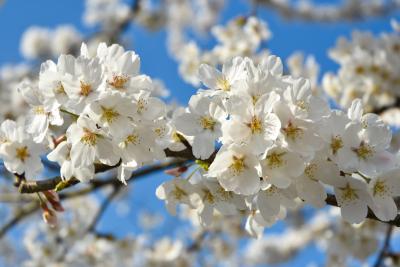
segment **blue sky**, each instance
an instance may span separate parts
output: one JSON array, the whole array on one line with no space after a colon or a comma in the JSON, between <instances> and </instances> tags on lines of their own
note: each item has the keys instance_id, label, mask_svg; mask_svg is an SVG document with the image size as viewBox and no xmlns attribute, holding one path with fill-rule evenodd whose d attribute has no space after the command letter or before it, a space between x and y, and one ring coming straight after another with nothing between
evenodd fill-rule
<instances>
[{"instance_id":1,"label":"blue sky","mask_svg":"<svg viewBox=\"0 0 400 267\"><path fill-rule=\"evenodd\" d=\"M344 22L329 24L286 21L273 12L261 8L258 15L267 22L273 34L272 40L266 45L275 54L285 59L289 55L295 51L302 51L308 54L313 54L320 65L322 72L330 70L336 70L336 64L327 57L327 49L335 45L338 36L350 36L352 30L367 30L377 33L390 30L390 17L399 18L400 13L395 13L391 16L352 23ZM48 0L27 1L23 0L6 0L4 5L0 9L0 66L9 63L18 63L22 61L22 57L19 52L19 41L22 34L28 26L35 25L53 28L60 24L72 24L85 35L94 31L84 26L81 19L85 2L81 0L56 1ZM148 32L138 27L132 26L125 35L133 41L133 49L141 56L142 72L154 77L162 79L170 90L173 96L181 103L185 103L196 89L189 85L179 78L176 64L168 54L165 44L166 31ZM183 224L176 219L167 215L162 202L157 200L154 193L157 185L169 178L161 174L146 177L134 184L132 192L125 201L130 207L130 211L127 217L119 218L116 212L116 206L112 205L108 210L99 226L103 231L111 231L118 235L123 235L129 232L138 233L137 221L138 211L144 208L154 212L159 212L168 217L160 230L155 232L156 236L167 235L179 232ZM230 0L224 12L220 22L224 22L235 16L248 14L248 7L243 0ZM302 266L312 259L320 263L323 259L316 249L311 246L293 262L285 266ZM284 225L280 223L268 232L280 231ZM207 47L214 42L210 39L200 41ZM116 222L119 230L114 230Z\"/></svg>"}]
</instances>

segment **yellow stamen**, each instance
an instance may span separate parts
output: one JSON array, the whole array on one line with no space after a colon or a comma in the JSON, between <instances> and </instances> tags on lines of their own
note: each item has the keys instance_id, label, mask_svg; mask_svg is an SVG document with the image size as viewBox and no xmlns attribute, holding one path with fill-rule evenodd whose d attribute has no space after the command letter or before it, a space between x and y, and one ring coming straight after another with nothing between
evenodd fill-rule
<instances>
[{"instance_id":1,"label":"yellow stamen","mask_svg":"<svg viewBox=\"0 0 400 267\"><path fill-rule=\"evenodd\" d=\"M90 93L91 93L92 89L91 85L82 81L80 81L80 95L87 97Z\"/></svg>"},{"instance_id":2,"label":"yellow stamen","mask_svg":"<svg viewBox=\"0 0 400 267\"><path fill-rule=\"evenodd\" d=\"M200 125L204 128L202 129L206 129L209 130L214 131L214 128L216 124L216 121L212 118L209 116L202 116L200 119Z\"/></svg>"},{"instance_id":3,"label":"yellow stamen","mask_svg":"<svg viewBox=\"0 0 400 267\"><path fill-rule=\"evenodd\" d=\"M22 162L26 162L25 161L29 156L30 158L30 156L27 146L22 147L16 148L16 157L22 161Z\"/></svg>"},{"instance_id":4,"label":"yellow stamen","mask_svg":"<svg viewBox=\"0 0 400 267\"><path fill-rule=\"evenodd\" d=\"M112 123L120 114L113 109L114 108L107 108L102 106L101 108L103 112L101 118L102 121L105 121L109 123Z\"/></svg>"}]
</instances>

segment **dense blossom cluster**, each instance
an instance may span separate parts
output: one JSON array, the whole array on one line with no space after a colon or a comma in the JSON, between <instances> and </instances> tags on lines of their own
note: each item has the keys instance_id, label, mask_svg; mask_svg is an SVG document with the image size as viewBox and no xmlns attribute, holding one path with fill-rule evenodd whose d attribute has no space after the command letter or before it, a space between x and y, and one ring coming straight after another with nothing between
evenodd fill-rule
<instances>
[{"instance_id":1,"label":"dense blossom cluster","mask_svg":"<svg viewBox=\"0 0 400 267\"><path fill-rule=\"evenodd\" d=\"M375 114L364 114L360 100L354 100L347 113L337 110L331 110L325 100L313 95L309 80L284 75L281 60L274 56L268 56L256 66L251 59L238 57L223 66L221 71L207 65L202 65L199 70L199 77L207 88L199 90L190 100L187 112L175 118L176 129L191 140L194 155L203 161L213 155L215 142L221 144L213 162L203 170L199 170L199 178L183 179L177 178L162 185L158 190L158 196L166 201L170 211L176 203L185 203L197 209L201 220L206 225L211 223L214 211L229 215L236 212L248 213L247 230L254 235L261 236L263 227L273 224L276 220L284 218L286 211L303 201L317 207L324 207L328 188L333 189L345 220L354 223L364 221L369 206L380 220L387 221L396 218L397 210L393 197L400 194L399 170L395 155L388 151L392 135L388 126Z\"/></svg>"},{"instance_id":2,"label":"dense blossom cluster","mask_svg":"<svg viewBox=\"0 0 400 267\"><path fill-rule=\"evenodd\" d=\"M158 1L86 0L83 22L97 32L86 39L71 25L61 25L54 29L32 26L22 35L20 51L29 64L4 66L0 70L0 155L4 179L0 180L0 205L9 216L0 229L0 265L14 256L27 267L42 266L254 266L287 262L311 243L324 251L327 266L353 266L354 262L366 262L377 255L385 236L381 256L387 266L398 266L399 252L390 253L390 239L398 236L398 229L390 227L400 224L398 209L400 193L400 135L386 125L400 126L399 97L400 24L392 19L393 32L375 37L369 32L354 32L351 41L341 37L328 55L341 66L336 73L322 73L314 56L295 52L287 58L285 68L280 58L271 54L266 45L272 35L268 24L258 17L257 7L267 4L286 16L325 21L347 18L354 12L360 18L382 12L390 1L367 1L360 7L358 0L349 1L343 6L316 5L302 1L255 1L250 13L227 20L225 24L217 23L226 0L174 0ZM199 89L184 106L166 103L161 99L169 94L163 83L140 73L140 60L137 53L123 49L131 43L123 34L132 22L153 31L165 26L169 54L177 61L180 78ZM134 201L136 187L123 186L131 176L136 178L166 168L165 175L175 176L158 186L155 195L165 203L167 211L185 221L179 224L160 223L162 216L139 212L138 221L143 233L121 237L117 233L105 231L98 223L107 208L119 216L138 211L134 205L142 206L143 200ZM16 222L41 209L43 221L33 218L19 247L13 252L13 237L1 239ZM263 230L285 218L284 232L271 234ZM208 33L216 40L214 44L206 49L198 37ZM156 226L168 229L168 237L152 232ZM11 180L22 194L16 193ZM242 240L252 237L244 246ZM17 204L5 207L4 202Z\"/></svg>"},{"instance_id":3,"label":"dense blossom cluster","mask_svg":"<svg viewBox=\"0 0 400 267\"><path fill-rule=\"evenodd\" d=\"M323 82L325 91L342 107L349 107L354 99L358 98L362 99L364 107L367 111L378 110L383 107L389 106L396 102L399 97L400 82L399 77L400 71L399 67L400 57L400 37L398 32L384 33L378 37L374 37L370 32L358 32L353 32L352 39L348 40L343 37L339 38L335 47L329 51L329 56L341 66L337 74L329 73L325 74Z\"/></svg>"},{"instance_id":4,"label":"dense blossom cluster","mask_svg":"<svg viewBox=\"0 0 400 267\"><path fill-rule=\"evenodd\" d=\"M47 151L46 147L54 147L51 137L55 137L63 129L66 133L66 140L58 144L48 155L49 160L58 162L61 167L61 175L65 180L74 177L82 181L93 179L96 162L111 166L119 163L119 178L124 182L132 170L161 158L165 157L163 149L168 146L170 129L165 119L166 105L159 99L151 95L156 88L149 77L139 74L140 59L133 51L125 51L119 44L108 47L104 44L100 44L95 57L89 56L86 46L82 46L81 54L78 58L68 55L60 56L57 63L49 60L42 64L38 81L25 80L20 84L19 89L25 101L30 107L28 114L17 121L6 120L1 125L2 148L1 153L5 165L10 172L32 178L39 177L41 169L40 155Z\"/></svg>"}]
</instances>

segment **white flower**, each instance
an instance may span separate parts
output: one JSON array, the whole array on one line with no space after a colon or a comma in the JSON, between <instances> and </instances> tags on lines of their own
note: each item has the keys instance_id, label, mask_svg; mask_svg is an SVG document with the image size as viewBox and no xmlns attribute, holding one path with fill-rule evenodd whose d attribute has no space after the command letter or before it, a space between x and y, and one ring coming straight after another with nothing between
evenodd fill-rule
<instances>
[{"instance_id":1,"label":"white flower","mask_svg":"<svg viewBox=\"0 0 400 267\"><path fill-rule=\"evenodd\" d=\"M119 157L115 154L113 145L107 138L102 130L98 129L94 121L85 116L80 116L77 121L70 126L67 131L67 141L72 144L71 151L71 161L74 167L87 166L92 165L97 160L106 165L115 165L119 161Z\"/></svg>"},{"instance_id":2,"label":"white flower","mask_svg":"<svg viewBox=\"0 0 400 267\"><path fill-rule=\"evenodd\" d=\"M64 180L68 180L74 177L82 182L91 180L94 176L95 171L94 166L95 165L81 166L78 168L73 165L71 159L71 144L65 141L58 144L56 148L47 155L47 157L50 161L54 161L59 163L61 167L60 172L61 176Z\"/></svg>"},{"instance_id":3,"label":"white flower","mask_svg":"<svg viewBox=\"0 0 400 267\"><path fill-rule=\"evenodd\" d=\"M340 171L336 165L332 162L324 159L322 155L318 155L315 159L309 163L307 165L302 175L295 179L295 183L298 196L307 203L312 205L318 208L325 206L325 200L327 196L326 189L320 182L331 185L336 186L340 186L343 182L343 177L340 176Z\"/></svg>"},{"instance_id":4,"label":"white flower","mask_svg":"<svg viewBox=\"0 0 400 267\"><path fill-rule=\"evenodd\" d=\"M193 155L197 158L206 159L215 151L215 142L221 135L221 121L226 118L225 110L212 99L206 96L199 94L196 95L192 96L189 102L189 108L188 112L182 114L175 119L175 123L176 129L185 135L189 136L193 136L193 145L192 143Z\"/></svg>"},{"instance_id":5,"label":"white flower","mask_svg":"<svg viewBox=\"0 0 400 267\"><path fill-rule=\"evenodd\" d=\"M372 199L366 184L364 180L348 176L345 176L346 180L344 180L342 186L335 186L334 190L339 207L340 206L343 219L351 223L359 223L363 221L366 217L368 212L368 206L372 207L373 204Z\"/></svg>"},{"instance_id":6,"label":"white flower","mask_svg":"<svg viewBox=\"0 0 400 267\"><path fill-rule=\"evenodd\" d=\"M389 221L394 219L398 214L398 210L395 202L392 197L400 196L400 171L398 169L386 172L378 176L373 178L369 183L368 187L374 204L370 206L375 215L382 221Z\"/></svg>"},{"instance_id":7,"label":"white flower","mask_svg":"<svg viewBox=\"0 0 400 267\"><path fill-rule=\"evenodd\" d=\"M133 119L138 122L144 123L162 118L166 112L166 107L164 102L158 98L150 96L150 92L146 91L141 91L140 93L133 96L133 101L134 105L133 110Z\"/></svg>"},{"instance_id":8,"label":"white flower","mask_svg":"<svg viewBox=\"0 0 400 267\"><path fill-rule=\"evenodd\" d=\"M236 86L239 81L245 78L243 59L241 57L237 57L230 61L224 64L222 68L222 72L209 65L205 64L200 65L199 72L199 77L202 83L210 89L212 90L212 94L219 94L226 95Z\"/></svg>"},{"instance_id":9,"label":"white flower","mask_svg":"<svg viewBox=\"0 0 400 267\"><path fill-rule=\"evenodd\" d=\"M117 93L107 92L99 96L99 99L93 102L87 107L85 111L89 116L93 120L104 130L109 133L112 138L119 140L131 130L129 126L132 120L128 117L133 117L135 105L129 98L123 97Z\"/></svg>"},{"instance_id":10,"label":"white flower","mask_svg":"<svg viewBox=\"0 0 400 267\"><path fill-rule=\"evenodd\" d=\"M123 94L131 94L138 93L142 90L150 91L154 88L149 77L145 75L139 75L140 65L140 57L132 51L125 51L122 46L115 44L108 47L104 42L98 45L97 56L99 58L105 69L106 81L106 87L107 89L119 92Z\"/></svg>"},{"instance_id":11,"label":"white flower","mask_svg":"<svg viewBox=\"0 0 400 267\"><path fill-rule=\"evenodd\" d=\"M23 127L15 122L10 120L6 120L1 125L0 134L2 141L0 151L0 156L3 160L4 164L8 171L21 175L24 174L28 178L34 178L38 176L44 168L41 162L40 155L44 153L45 149L42 145L34 143L31 136L30 136L25 132Z\"/></svg>"},{"instance_id":12,"label":"white flower","mask_svg":"<svg viewBox=\"0 0 400 267\"><path fill-rule=\"evenodd\" d=\"M290 151L284 148L280 147L273 147L266 152L261 163L263 180L270 184L274 185L279 188L287 188L293 181L293 179L301 175L305 168L305 164L304 161L298 153Z\"/></svg>"},{"instance_id":13,"label":"white flower","mask_svg":"<svg viewBox=\"0 0 400 267\"><path fill-rule=\"evenodd\" d=\"M255 101L249 96L245 95L233 97L229 98L230 108L230 119L223 124L223 142L226 143L247 144L250 150L253 150L255 155L264 153L266 149L270 147L277 138L280 132L281 127L281 123L279 119L272 111L272 107L279 99L279 95L273 92L272 93L263 95L262 97Z\"/></svg>"},{"instance_id":14,"label":"white flower","mask_svg":"<svg viewBox=\"0 0 400 267\"><path fill-rule=\"evenodd\" d=\"M216 177L222 187L228 191L232 191L238 194L249 195L257 193L260 188L260 181L261 173L259 160L244 146L230 145L232 146L223 146L218 152L213 162L210 166L207 176L212 177Z\"/></svg>"},{"instance_id":15,"label":"white flower","mask_svg":"<svg viewBox=\"0 0 400 267\"><path fill-rule=\"evenodd\" d=\"M103 75L102 66L101 66L98 58L89 59L82 56L76 58L70 57L65 59L68 76L62 82L64 90L70 99L66 104L67 109L79 115L88 104L95 100L97 100L100 94L103 90L101 86L103 82Z\"/></svg>"},{"instance_id":16,"label":"white flower","mask_svg":"<svg viewBox=\"0 0 400 267\"><path fill-rule=\"evenodd\" d=\"M157 188L156 192L156 196L160 199L165 201L167 209L172 215L176 215L176 204L186 204L193 207L193 197L197 198L197 195L193 195L194 187L188 181L180 178L174 178L174 179L166 182L162 184Z\"/></svg>"},{"instance_id":17,"label":"white flower","mask_svg":"<svg viewBox=\"0 0 400 267\"><path fill-rule=\"evenodd\" d=\"M323 143L320 139L316 134L317 122L306 121L296 116L290 109L288 105L282 101L275 102L274 109L273 109L279 118L281 122L281 133L280 137L287 148L295 152L297 152L305 156L311 155L316 151L322 148Z\"/></svg>"},{"instance_id":18,"label":"white flower","mask_svg":"<svg viewBox=\"0 0 400 267\"><path fill-rule=\"evenodd\" d=\"M280 189L273 185L272 185L265 189L266 190L261 190L257 195L256 201L258 209L259 209L260 213L264 220L268 221L278 216L279 214L286 213L286 207L291 207L292 208L296 206L295 197L296 199L296 192L293 186L285 189Z\"/></svg>"},{"instance_id":19,"label":"white flower","mask_svg":"<svg viewBox=\"0 0 400 267\"><path fill-rule=\"evenodd\" d=\"M49 125L61 126L64 122L59 110L59 103L46 99L41 93L41 92L33 82L28 81L24 81L19 85L19 90L22 95L27 103L31 106L30 111L26 117L25 123L27 132L33 135L35 142L40 143L42 142L48 133Z\"/></svg>"},{"instance_id":20,"label":"white flower","mask_svg":"<svg viewBox=\"0 0 400 267\"><path fill-rule=\"evenodd\" d=\"M312 93L310 81L302 78L298 78L291 81L294 84L284 91L284 98L287 102L293 114L297 117L303 119L309 119L315 121L321 120L323 116L329 115L329 109L328 105L326 101L320 98L313 95Z\"/></svg>"}]
</instances>

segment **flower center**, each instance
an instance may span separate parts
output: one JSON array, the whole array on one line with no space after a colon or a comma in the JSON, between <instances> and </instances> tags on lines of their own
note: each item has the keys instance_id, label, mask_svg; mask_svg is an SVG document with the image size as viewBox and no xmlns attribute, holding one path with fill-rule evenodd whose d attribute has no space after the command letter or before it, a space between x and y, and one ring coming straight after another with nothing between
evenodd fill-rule
<instances>
[{"instance_id":1,"label":"flower center","mask_svg":"<svg viewBox=\"0 0 400 267\"><path fill-rule=\"evenodd\" d=\"M340 148L341 149L343 146L343 142L341 138L339 137L341 136L334 136L336 137L332 137L330 147L332 151L333 155L336 155Z\"/></svg>"},{"instance_id":2,"label":"flower center","mask_svg":"<svg viewBox=\"0 0 400 267\"><path fill-rule=\"evenodd\" d=\"M16 148L16 157L23 162L25 162L26 159L30 156L27 146L22 147Z\"/></svg>"},{"instance_id":3,"label":"flower center","mask_svg":"<svg viewBox=\"0 0 400 267\"><path fill-rule=\"evenodd\" d=\"M357 155L360 159L366 160L372 156L373 156L374 151L373 150L369 145L363 142L361 142L360 146L358 148L354 148L352 149Z\"/></svg>"},{"instance_id":4,"label":"flower center","mask_svg":"<svg viewBox=\"0 0 400 267\"><path fill-rule=\"evenodd\" d=\"M262 131L262 123L260 119L256 116L253 116L251 120L247 125L251 130L252 134L260 134Z\"/></svg>"},{"instance_id":5,"label":"flower center","mask_svg":"<svg viewBox=\"0 0 400 267\"><path fill-rule=\"evenodd\" d=\"M116 89L120 90L123 89L124 89L125 85L129 79L129 77L127 76L117 75L113 75L113 77L111 81L107 81L109 85L110 85Z\"/></svg>"},{"instance_id":6,"label":"flower center","mask_svg":"<svg viewBox=\"0 0 400 267\"><path fill-rule=\"evenodd\" d=\"M234 175L237 175L242 172L245 168L246 167L244 161L244 157L240 157L234 156L231 158L233 159L232 163L229 168L233 171Z\"/></svg>"},{"instance_id":7,"label":"flower center","mask_svg":"<svg viewBox=\"0 0 400 267\"><path fill-rule=\"evenodd\" d=\"M80 95L87 97L90 93L91 93L92 89L91 85L82 81L80 81Z\"/></svg>"},{"instance_id":8,"label":"flower center","mask_svg":"<svg viewBox=\"0 0 400 267\"><path fill-rule=\"evenodd\" d=\"M381 180L377 181L374 185L373 190L373 195L376 196L376 195L381 196L385 195L387 193L388 189L385 184L384 181L379 181Z\"/></svg>"},{"instance_id":9,"label":"flower center","mask_svg":"<svg viewBox=\"0 0 400 267\"><path fill-rule=\"evenodd\" d=\"M57 84L55 91L55 93L60 94L66 94L63 84L59 81Z\"/></svg>"},{"instance_id":10,"label":"flower center","mask_svg":"<svg viewBox=\"0 0 400 267\"><path fill-rule=\"evenodd\" d=\"M317 165L313 163L309 164L305 169L304 172L307 177L313 180L316 180L315 175L315 173L317 169Z\"/></svg>"},{"instance_id":11,"label":"flower center","mask_svg":"<svg viewBox=\"0 0 400 267\"><path fill-rule=\"evenodd\" d=\"M113 109L114 108L107 108L102 106L101 108L103 112L101 118L102 121L105 121L109 123L112 123L120 114Z\"/></svg>"},{"instance_id":12,"label":"flower center","mask_svg":"<svg viewBox=\"0 0 400 267\"><path fill-rule=\"evenodd\" d=\"M132 134L128 136L127 136L125 140L125 143L126 145L130 144L137 145L139 142L139 136L136 134Z\"/></svg>"},{"instance_id":13,"label":"flower center","mask_svg":"<svg viewBox=\"0 0 400 267\"><path fill-rule=\"evenodd\" d=\"M295 141L295 139L299 137L303 134L303 130L299 127L295 126L292 122L289 122L288 124L283 130L286 136L293 141Z\"/></svg>"},{"instance_id":14,"label":"flower center","mask_svg":"<svg viewBox=\"0 0 400 267\"><path fill-rule=\"evenodd\" d=\"M358 199L358 196L355 189L351 188L349 184L347 184L346 187L342 188L341 191L343 192L343 196L342 196L344 200L348 201L352 201L353 200Z\"/></svg>"},{"instance_id":15,"label":"flower center","mask_svg":"<svg viewBox=\"0 0 400 267\"><path fill-rule=\"evenodd\" d=\"M33 109L33 113L37 115L46 115L46 112L43 106L35 106Z\"/></svg>"},{"instance_id":16,"label":"flower center","mask_svg":"<svg viewBox=\"0 0 400 267\"><path fill-rule=\"evenodd\" d=\"M209 116L202 116L200 119L200 124L203 128L204 129L212 131L214 131L214 129L216 122L214 119Z\"/></svg>"},{"instance_id":17,"label":"flower center","mask_svg":"<svg viewBox=\"0 0 400 267\"><path fill-rule=\"evenodd\" d=\"M220 78L218 78L217 81L217 85L219 88L220 89L224 91L230 91L231 87L231 86L228 80L224 77Z\"/></svg>"},{"instance_id":18,"label":"flower center","mask_svg":"<svg viewBox=\"0 0 400 267\"><path fill-rule=\"evenodd\" d=\"M188 195L185 191L176 185L173 187L175 187L173 191L172 192L172 193L176 200L180 200L184 197Z\"/></svg>"},{"instance_id":19,"label":"flower center","mask_svg":"<svg viewBox=\"0 0 400 267\"><path fill-rule=\"evenodd\" d=\"M267 155L266 159L268 167L272 169L274 168L278 168L282 166L285 162L283 158L283 157L286 153L287 152L276 153L278 152L274 152L268 155Z\"/></svg>"},{"instance_id":20,"label":"flower center","mask_svg":"<svg viewBox=\"0 0 400 267\"><path fill-rule=\"evenodd\" d=\"M141 98L141 99L138 100L137 105L137 113L140 114L147 109L147 102L146 100Z\"/></svg>"},{"instance_id":21,"label":"flower center","mask_svg":"<svg viewBox=\"0 0 400 267\"><path fill-rule=\"evenodd\" d=\"M81 142L87 145L91 146L95 146L97 142L97 135L89 130L85 128L84 130L84 134L81 138Z\"/></svg>"},{"instance_id":22,"label":"flower center","mask_svg":"<svg viewBox=\"0 0 400 267\"><path fill-rule=\"evenodd\" d=\"M215 198L214 197L210 191L211 190L205 189L202 190L204 194L203 201L207 201L208 203L213 204L215 202Z\"/></svg>"}]
</instances>

